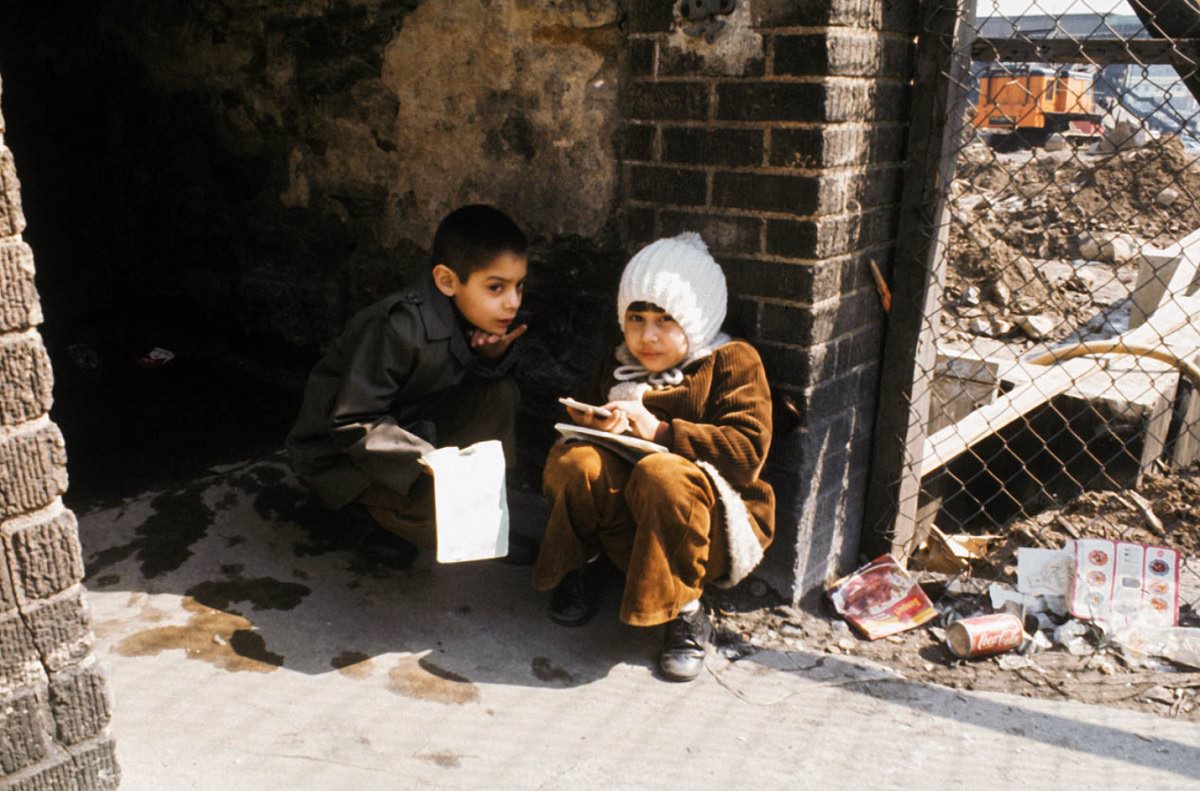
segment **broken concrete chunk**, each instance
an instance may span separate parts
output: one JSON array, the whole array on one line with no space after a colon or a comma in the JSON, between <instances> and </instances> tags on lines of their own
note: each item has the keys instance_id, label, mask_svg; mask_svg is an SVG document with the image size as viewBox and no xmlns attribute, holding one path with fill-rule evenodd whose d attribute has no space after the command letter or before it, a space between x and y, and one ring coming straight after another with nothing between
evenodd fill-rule
<instances>
[{"instance_id":1,"label":"broken concrete chunk","mask_svg":"<svg viewBox=\"0 0 1200 791\"><path fill-rule=\"evenodd\" d=\"M1005 283L999 280L996 280L989 283L984 294L988 300L999 307L1007 307L1011 298L1011 291Z\"/></svg>"},{"instance_id":2,"label":"broken concrete chunk","mask_svg":"<svg viewBox=\"0 0 1200 791\"><path fill-rule=\"evenodd\" d=\"M1012 332L1014 326L1013 323L1003 319L993 319L991 323L992 336L997 338L1005 336Z\"/></svg>"},{"instance_id":3,"label":"broken concrete chunk","mask_svg":"<svg viewBox=\"0 0 1200 791\"><path fill-rule=\"evenodd\" d=\"M1179 199L1179 191L1171 187L1166 187L1155 196L1154 201L1158 206L1166 208L1174 204Z\"/></svg>"},{"instance_id":4,"label":"broken concrete chunk","mask_svg":"<svg viewBox=\"0 0 1200 791\"><path fill-rule=\"evenodd\" d=\"M1101 254L1101 244L1089 235L1081 235L1077 240L1079 254L1082 258L1090 260L1096 260L1100 258Z\"/></svg>"},{"instance_id":5,"label":"broken concrete chunk","mask_svg":"<svg viewBox=\"0 0 1200 791\"><path fill-rule=\"evenodd\" d=\"M978 287L973 285L968 285L963 291L961 298L961 304L970 307L975 307L979 306L981 302L980 291Z\"/></svg>"},{"instance_id":6,"label":"broken concrete chunk","mask_svg":"<svg viewBox=\"0 0 1200 791\"><path fill-rule=\"evenodd\" d=\"M968 329L972 334L988 337L992 337L992 322L983 318L975 318L970 321L968 325Z\"/></svg>"},{"instance_id":7,"label":"broken concrete chunk","mask_svg":"<svg viewBox=\"0 0 1200 791\"><path fill-rule=\"evenodd\" d=\"M1131 261L1138 255L1140 244L1139 240L1127 233L1115 233L1101 239L1101 259L1115 263L1122 264Z\"/></svg>"},{"instance_id":8,"label":"broken concrete chunk","mask_svg":"<svg viewBox=\"0 0 1200 791\"><path fill-rule=\"evenodd\" d=\"M1017 325L1026 336L1035 341L1046 339L1055 329L1056 324L1053 318L1045 315L1030 315L1017 317Z\"/></svg>"}]
</instances>

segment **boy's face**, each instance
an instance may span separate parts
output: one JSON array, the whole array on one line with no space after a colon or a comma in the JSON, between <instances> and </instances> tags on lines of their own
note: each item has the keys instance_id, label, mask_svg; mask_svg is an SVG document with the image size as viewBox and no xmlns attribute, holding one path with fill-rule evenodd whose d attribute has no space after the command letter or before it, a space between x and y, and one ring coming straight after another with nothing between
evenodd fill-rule
<instances>
[{"instance_id":1,"label":"boy's face","mask_svg":"<svg viewBox=\"0 0 1200 791\"><path fill-rule=\"evenodd\" d=\"M679 324L668 314L660 310L638 310L628 309L625 314L624 335L627 348L643 367L654 374L674 367L683 362L688 352L687 338Z\"/></svg>"},{"instance_id":2,"label":"boy's face","mask_svg":"<svg viewBox=\"0 0 1200 791\"><path fill-rule=\"evenodd\" d=\"M451 298L466 320L476 328L495 335L506 335L516 315L522 300L528 260L522 255L506 252L496 256L485 266L471 273L464 282L448 267L442 264L435 265L433 272L435 284L442 293Z\"/></svg>"}]
</instances>

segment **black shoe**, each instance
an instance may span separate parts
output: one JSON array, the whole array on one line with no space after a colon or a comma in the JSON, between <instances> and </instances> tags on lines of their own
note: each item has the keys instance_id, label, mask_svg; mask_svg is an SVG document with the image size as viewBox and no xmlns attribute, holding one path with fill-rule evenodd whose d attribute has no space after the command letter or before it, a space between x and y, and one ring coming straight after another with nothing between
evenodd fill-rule
<instances>
[{"instance_id":1,"label":"black shoe","mask_svg":"<svg viewBox=\"0 0 1200 791\"><path fill-rule=\"evenodd\" d=\"M497 559L501 562L509 565L522 566L530 566L534 564L538 556L540 546L537 540L523 534L510 531L508 542L508 554Z\"/></svg>"},{"instance_id":2,"label":"black shoe","mask_svg":"<svg viewBox=\"0 0 1200 791\"><path fill-rule=\"evenodd\" d=\"M706 647L711 634L711 625L702 605L693 612L686 614L682 613L666 625L664 646L658 657L658 668L664 678L674 681L690 681L696 678L703 668Z\"/></svg>"},{"instance_id":3,"label":"black shoe","mask_svg":"<svg viewBox=\"0 0 1200 791\"><path fill-rule=\"evenodd\" d=\"M580 626L588 622L597 613L601 585L600 580L601 570L599 560L584 564L582 568L571 571L563 578L553 592L549 612L551 620L561 625L571 627Z\"/></svg>"}]
</instances>

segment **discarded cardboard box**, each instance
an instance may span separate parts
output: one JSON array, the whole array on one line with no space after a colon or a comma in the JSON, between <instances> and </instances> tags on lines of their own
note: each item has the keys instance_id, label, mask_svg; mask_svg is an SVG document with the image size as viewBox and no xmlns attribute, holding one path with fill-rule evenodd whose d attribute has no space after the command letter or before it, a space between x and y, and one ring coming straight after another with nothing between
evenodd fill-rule
<instances>
[{"instance_id":1,"label":"discarded cardboard box","mask_svg":"<svg viewBox=\"0 0 1200 791\"><path fill-rule=\"evenodd\" d=\"M984 559L990 543L999 537L994 535L946 534L937 527L930 525L926 539L912 556L912 564L916 568L951 574L961 573L969 570L971 561Z\"/></svg>"}]
</instances>

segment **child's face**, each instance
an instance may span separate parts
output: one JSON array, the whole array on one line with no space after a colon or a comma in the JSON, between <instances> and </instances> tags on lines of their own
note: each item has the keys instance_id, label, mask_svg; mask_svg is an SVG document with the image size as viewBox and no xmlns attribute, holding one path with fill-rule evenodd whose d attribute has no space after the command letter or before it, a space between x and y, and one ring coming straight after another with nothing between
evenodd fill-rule
<instances>
[{"instance_id":1,"label":"child's face","mask_svg":"<svg viewBox=\"0 0 1200 791\"><path fill-rule=\"evenodd\" d=\"M683 363L688 351L687 338L679 324L668 314L660 310L641 310L627 309L624 322L624 336L627 348L643 367L654 373L664 371Z\"/></svg>"},{"instance_id":2,"label":"child's face","mask_svg":"<svg viewBox=\"0 0 1200 791\"><path fill-rule=\"evenodd\" d=\"M483 331L498 335L506 334L516 315L522 301L528 261L524 256L506 252L495 257L485 266L471 273L464 283L450 268L439 265L435 267L434 278L440 291L453 299L457 308L471 325Z\"/></svg>"}]
</instances>

